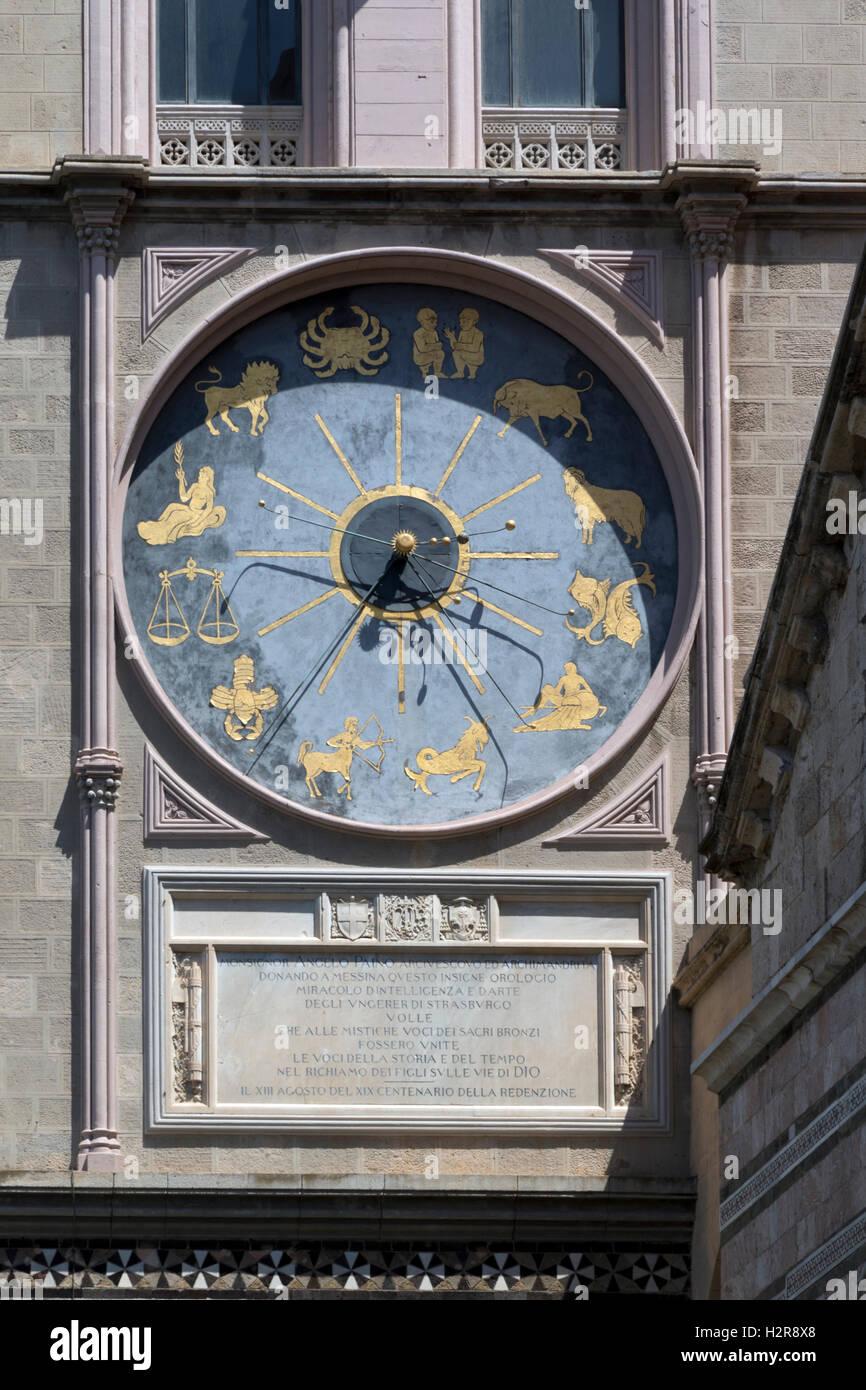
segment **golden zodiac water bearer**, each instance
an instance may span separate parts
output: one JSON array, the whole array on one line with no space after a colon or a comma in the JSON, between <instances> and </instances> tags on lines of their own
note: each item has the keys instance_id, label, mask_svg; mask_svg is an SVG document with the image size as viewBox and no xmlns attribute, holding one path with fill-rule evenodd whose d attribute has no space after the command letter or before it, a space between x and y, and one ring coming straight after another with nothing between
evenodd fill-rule
<instances>
[{"instance_id":1,"label":"golden zodiac water bearer","mask_svg":"<svg viewBox=\"0 0 866 1390\"><path fill-rule=\"evenodd\" d=\"M414 791L420 790L428 795L433 795L426 782L429 776L449 776L452 785L475 773L474 791L479 792L487 769L487 763L478 756L488 743L489 733L485 722L472 720L465 715L469 726L452 748L441 752L429 747L421 749L416 756L417 771L410 768L408 759L404 765L404 772L414 783Z\"/></svg>"},{"instance_id":2,"label":"golden zodiac water bearer","mask_svg":"<svg viewBox=\"0 0 866 1390\"><path fill-rule=\"evenodd\" d=\"M230 409L246 409L250 412L252 436L261 436L270 417L266 407L267 400L276 392L280 376L279 369L272 363L261 361L247 364L239 384L233 387L221 386L222 375L216 367L211 366L208 370L216 380L195 382L195 391L204 395L207 413L206 424L210 433L216 437L220 433L213 423L214 416L219 415L233 433L239 432L238 428L232 421L229 414Z\"/></svg>"},{"instance_id":3,"label":"golden zodiac water bearer","mask_svg":"<svg viewBox=\"0 0 866 1390\"><path fill-rule=\"evenodd\" d=\"M210 706L228 711L224 723L225 732L234 742L258 740L265 727L261 712L276 707L278 699L277 691L269 685L258 692L252 688L255 676L253 659L245 654L235 660L232 689L220 685L211 692Z\"/></svg>"},{"instance_id":4,"label":"golden zodiac water bearer","mask_svg":"<svg viewBox=\"0 0 866 1390\"><path fill-rule=\"evenodd\" d=\"M545 685L536 704L521 710L521 715L530 722L517 726L515 732L535 732L573 730L591 730L591 725L587 721L607 714L607 707L600 704L588 683L578 672L575 663L566 662L564 675L556 685ZM550 712L535 720L531 717L550 707Z\"/></svg>"},{"instance_id":5,"label":"golden zodiac water bearer","mask_svg":"<svg viewBox=\"0 0 866 1390\"><path fill-rule=\"evenodd\" d=\"M201 535L205 530L221 527L225 521L227 514L225 507L215 506L214 470L210 467L201 467L196 482L188 485L183 466L183 445L178 441L174 451L180 501L168 505L157 520L140 522L137 528L139 534L149 545L156 546L171 544L182 538Z\"/></svg>"},{"instance_id":6,"label":"golden zodiac water bearer","mask_svg":"<svg viewBox=\"0 0 866 1390\"><path fill-rule=\"evenodd\" d=\"M362 728L358 718L350 717L345 720L343 731L326 740L326 746L337 750L331 754L315 750L312 741L306 739L301 745L298 757L298 765L304 768L306 783L310 798L321 798L323 793L318 785L318 779L323 773L339 775L343 781L337 788L337 796L345 792L348 801L352 801L351 786L351 772L353 760L356 756L376 773L380 773L385 756L385 745L395 743L394 739L385 739L383 726L375 715L371 715ZM378 763L374 764L363 757L363 752L377 747L381 750ZM363 736L370 724L375 721L379 731L378 736L372 740L365 740Z\"/></svg>"},{"instance_id":7,"label":"golden zodiac water bearer","mask_svg":"<svg viewBox=\"0 0 866 1390\"><path fill-rule=\"evenodd\" d=\"M590 622L585 627L577 627L565 618L566 625L580 639L586 640L590 645L600 645L613 636L634 649L643 634L642 623L633 606L632 587L643 584L656 594L655 577L646 563L634 568L644 572L620 583L611 590L611 579L601 581L577 571L569 592L576 602L592 616ZM603 622L603 636L597 639L591 635L599 624Z\"/></svg>"}]
</instances>

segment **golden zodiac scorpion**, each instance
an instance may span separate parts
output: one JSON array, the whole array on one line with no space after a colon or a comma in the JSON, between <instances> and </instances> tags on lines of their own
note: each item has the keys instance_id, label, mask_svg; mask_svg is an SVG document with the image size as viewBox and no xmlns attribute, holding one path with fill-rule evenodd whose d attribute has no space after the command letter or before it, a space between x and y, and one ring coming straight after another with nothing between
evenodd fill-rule
<instances>
[{"instance_id":1,"label":"golden zodiac scorpion","mask_svg":"<svg viewBox=\"0 0 866 1390\"><path fill-rule=\"evenodd\" d=\"M270 417L266 407L267 400L276 392L280 374L278 368L272 363L262 361L247 364L239 384L233 387L220 386L222 375L216 367L212 366L207 370L217 378L213 382L201 381L195 384L195 391L204 395L207 412L206 425L212 435L218 436L220 432L213 424L213 419L217 414L227 424L232 432L240 432L228 415L231 408L249 410L251 418L251 435L260 437Z\"/></svg>"},{"instance_id":2,"label":"golden zodiac scorpion","mask_svg":"<svg viewBox=\"0 0 866 1390\"><path fill-rule=\"evenodd\" d=\"M255 741L260 737L264 727L262 711L274 708L278 700L277 691L269 685L258 692L251 687L255 678L253 658L244 655L235 659L232 689L218 685L211 693L210 706L228 711L224 723L225 732L234 741Z\"/></svg>"},{"instance_id":3,"label":"golden zodiac scorpion","mask_svg":"<svg viewBox=\"0 0 866 1390\"><path fill-rule=\"evenodd\" d=\"M342 783L337 789L337 795L346 793L348 802L352 800L351 787L351 769L355 755L376 773L380 773L385 756L385 745L396 741L384 738L384 728L374 713L361 728L356 716L345 719L343 731L325 741L328 747L337 750L330 754L315 750L311 740L303 740L299 751L298 764L304 768L306 784L311 798L319 798L324 795L318 785L318 779L323 773L336 774L342 777ZM376 747L380 749L379 761L375 764L364 758L362 750L367 751ZM363 736L370 724L375 721L379 731L377 738L365 741Z\"/></svg>"},{"instance_id":4,"label":"golden zodiac scorpion","mask_svg":"<svg viewBox=\"0 0 866 1390\"><path fill-rule=\"evenodd\" d=\"M534 423L543 445L549 445L540 426L540 418L555 419L561 416L571 423L564 438L570 438L578 422L584 425L587 435L587 442L592 442L593 438L591 427L582 410L581 395L594 388L594 380L591 373L583 370L579 376L589 378L589 385L582 388L574 388L567 385L544 385L528 379L513 379L505 383L496 394L494 401L494 416L501 407L508 410L509 418L505 426L499 433L498 437L503 438L512 426L522 419L528 418Z\"/></svg>"},{"instance_id":5,"label":"golden zodiac scorpion","mask_svg":"<svg viewBox=\"0 0 866 1390\"><path fill-rule=\"evenodd\" d=\"M470 725L452 748L441 752L429 747L421 749L416 756L417 771L410 768L408 759L404 765L404 772L414 783L414 791L420 790L428 795L433 795L427 784L428 777L449 775L452 785L476 772L474 791L479 791L487 769L487 763L477 756L488 743L489 733L485 722L472 720L469 716L464 716Z\"/></svg>"},{"instance_id":6,"label":"golden zodiac scorpion","mask_svg":"<svg viewBox=\"0 0 866 1390\"><path fill-rule=\"evenodd\" d=\"M642 625L633 605L632 587L643 584L656 594L655 578L647 564L641 564L643 573L619 584L611 591L611 579L600 581L577 571L569 592L576 602L591 615L591 620L585 627L575 627L566 616L566 625L580 639L586 640L590 645L601 645L611 637L616 637L633 649L643 635ZM591 633L602 621L604 637L595 639Z\"/></svg>"}]
</instances>

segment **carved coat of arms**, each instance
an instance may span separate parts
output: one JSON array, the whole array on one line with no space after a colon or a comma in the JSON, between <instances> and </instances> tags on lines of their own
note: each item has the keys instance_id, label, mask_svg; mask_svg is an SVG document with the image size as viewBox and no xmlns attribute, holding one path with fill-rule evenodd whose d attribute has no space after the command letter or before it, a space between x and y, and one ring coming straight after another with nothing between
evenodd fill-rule
<instances>
[{"instance_id":1,"label":"carved coat of arms","mask_svg":"<svg viewBox=\"0 0 866 1390\"><path fill-rule=\"evenodd\" d=\"M374 908L368 900L358 900L353 896L348 900L342 900L334 904L332 910L332 932L349 940L355 941L374 934Z\"/></svg>"}]
</instances>

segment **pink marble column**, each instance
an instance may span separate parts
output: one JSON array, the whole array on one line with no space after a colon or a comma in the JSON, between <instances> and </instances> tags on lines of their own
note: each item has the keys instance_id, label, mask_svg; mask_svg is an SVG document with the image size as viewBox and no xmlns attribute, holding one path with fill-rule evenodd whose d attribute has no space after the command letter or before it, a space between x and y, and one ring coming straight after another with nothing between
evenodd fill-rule
<instances>
[{"instance_id":1,"label":"pink marble column","mask_svg":"<svg viewBox=\"0 0 866 1390\"><path fill-rule=\"evenodd\" d=\"M692 256L692 366L693 448L702 478L705 528L705 593L697 640L696 760L692 777L699 796L699 839L709 830L733 728L732 655L728 640L734 636L730 567L730 472L727 380L729 376L725 263L733 248L735 225L748 200L748 191L757 178L756 166L749 164L726 168L707 162L687 161L676 164L666 177L666 186L679 193L677 204Z\"/></svg>"},{"instance_id":2,"label":"pink marble column","mask_svg":"<svg viewBox=\"0 0 866 1390\"><path fill-rule=\"evenodd\" d=\"M80 1093L82 1130L76 1166L86 1170L117 1171L120 1161L117 1127L115 1064L116 1053L115 862L114 814L123 767L116 749L113 597L109 565L110 476L114 450L113 392L114 271L120 224L145 174L142 161L65 159L56 167L55 178L64 190L81 251L79 340L80 412L80 606L82 633L80 686L81 708L80 748L74 770L81 801L81 851L78 904L81 939L81 1011L82 1033Z\"/></svg>"}]
</instances>

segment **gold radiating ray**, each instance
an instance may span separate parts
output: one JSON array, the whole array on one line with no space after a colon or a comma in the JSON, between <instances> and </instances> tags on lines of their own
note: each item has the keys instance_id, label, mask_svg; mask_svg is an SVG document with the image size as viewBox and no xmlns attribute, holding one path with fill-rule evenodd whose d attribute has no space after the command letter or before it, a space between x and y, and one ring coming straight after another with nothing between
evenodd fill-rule
<instances>
[{"instance_id":1,"label":"gold radiating ray","mask_svg":"<svg viewBox=\"0 0 866 1390\"><path fill-rule=\"evenodd\" d=\"M322 682L318 688L318 694L323 694L352 644L361 625L368 615L366 608L362 607L360 612L341 648L328 670Z\"/></svg>"},{"instance_id":2,"label":"gold radiating ray","mask_svg":"<svg viewBox=\"0 0 866 1390\"><path fill-rule=\"evenodd\" d=\"M258 471L257 475L259 479L302 502L314 509L330 517L334 520L339 520L339 515L298 492Z\"/></svg>"},{"instance_id":3,"label":"gold radiating ray","mask_svg":"<svg viewBox=\"0 0 866 1390\"><path fill-rule=\"evenodd\" d=\"M529 478L510 490L494 498L465 515L463 519L465 523L498 504L510 498L541 479L540 473Z\"/></svg>"},{"instance_id":4,"label":"gold radiating ray","mask_svg":"<svg viewBox=\"0 0 866 1390\"><path fill-rule=\"evenodd\" d=\"M466 449L474 434L482 422L484 416L478 415L448 466L433 496L439 497Z\"/></svg>"},{"instance_id":5,"label":"gold radiating ray","mask_svg":"<svg viewBox=\"0 0 866 1390\"><path fill-rule=\"evenodd\" d=\"M314 418L357 489L360 495L366 495L366 491L349 461L327 426L321 416L317 414Z\"/></svg>"},{"instance_id":6,"label":"gold radiating ray","mask_svg":"<svg viewBox=\"0 0 866 1390\"><path fill-rule=\"evenodd\" d=\"M396 463L395 482L398 487L402 485L403 445L402 420L402 393L396 393L395 404L395 433Z\"/></svg>"},{"instance_id":7,"label":"gold radiating ray","mask_svg":"<svg viewBox=\"0 0 866 1390\"><path fill-rule=\"evenodd\" d=\"M468 598L472 598L482 606L524 629L538 636L543 636L543 630L539 629L493 603L483 598L475 592L466 590L464 595Z\"/></svg>"},{"instance_id":8,"label":"gold radiating ray","mask_svg":"<svg viewBox=\"0 0 866 1390\"><path fill-rule=\"evenodd\" d=\"M269 634L278 628L325 602L340 592L340 588L334 587L306 604L300 607L259 631L258 635L261 637Z\"/></svg>"},{"instance_id":9,"label":"gold radiating ray","mask_svg":"<svg viewBox=\"0 0 866 1390\"><path fill-rule=\"evenodd\" d=\"M329 558L330 551L324 550L241 550L235 552L236 557L250 558Z\"/></svg>"},{"instance_id":10,"label":"gold radiating ray","mask_svg":"<svg viewBox=\"0 0 866 1390\"><path fill-rule=\"evenodd\" d=\"M455 655L463 666L479 693L484 694L486 689L472 670L459 646L455 641L442 617L438 612L434 612L432 616L449 643Z\"/></svg>"}]
</instances>

